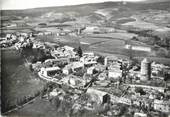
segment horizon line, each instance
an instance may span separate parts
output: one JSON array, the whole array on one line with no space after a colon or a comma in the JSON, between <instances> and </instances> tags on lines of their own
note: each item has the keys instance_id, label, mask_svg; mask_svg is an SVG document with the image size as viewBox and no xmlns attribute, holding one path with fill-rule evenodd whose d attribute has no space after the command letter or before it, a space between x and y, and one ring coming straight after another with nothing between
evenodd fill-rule
<instances>
[{"instance_id":1,"label":"horizon line","mask_svg":"<svg viewBox=\"0 0 170 117\"><path fill-rule=\"evenodd\" d=\"M7 8L3 9L5 8L1 7L2 12L4 10L9 10L9 11L12 10L10 11L15 10L28 10L42 8L57 7L65 7L74 6L85 5L89 4L104 3L111 2L116 3L120 2L124 3L122 2L129 3L143 3L147 0L133 1L129 0L127 1L123 0L119 0L115 1L107 0L109 1L97 2L91 2L85 3L75 4L61 5L56 5L42 6L33 7L27 8Z\"/></svg>"}]
</instances>

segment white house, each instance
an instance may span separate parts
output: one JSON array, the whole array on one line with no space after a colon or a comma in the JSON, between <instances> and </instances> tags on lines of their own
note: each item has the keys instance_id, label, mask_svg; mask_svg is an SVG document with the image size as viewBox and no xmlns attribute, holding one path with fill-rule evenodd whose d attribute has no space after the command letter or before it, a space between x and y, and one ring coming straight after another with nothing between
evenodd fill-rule
<instances>
[{"instance_id":1,"label":"white house","mask_svg":"<svg viewBox=\"0 0 170 117\"><path fill-rule=\"evenodd\" d=\"M26 41L25 40L25 37L21 36L20 38L19 36L19 41L22 42Z\"/></svg>"},{"instance_id":2,"label":"white house","mask_svg":"<svg viewBox=\"0 0 170 117\"><path fill-rule=\"evenodd\" d=\"M134 117L147 117L147 114L143 113L136 113L135 112Z\"/></svg>"},{"instance_id":3,"label":"white house","mask_svg":"<svg viewBox=\"0 0 170 117\"><path fill-rule=\"evenodd\" d=\"M94 66L87 69L87 74L91 75L91 73L92 75L95 68Z\"/></svg>"},{"instance_id":4,"label":"white house","mask_svg":"<svg viewBox=\"0 0 170 117\"><path fill-rule=\"evenodd\" d=\"M170 111L169 104L167 101L159 100L155 99L154 102L154 109L162 112L167 112L168 113Z\"/></svg>"},{"instance_id":5,"label":"white house","mask_svg":"<svg viewBox=\"0 0 170 117\"><path fill-rule=\"evenodd\" d=\"M23 32L24 33L20 33L22 36L27 37L28 37L28 34Z\"/></svg>"},{"instance_id":6,"label":"white house","mask_svg":"<svg viewBox=\"0 0 170 117\"><path fill-rule=\"evenodd\" d=\"M43 32L40 32L36 35L41 36L45 35L44 34Z\"/></svg>"},{"instance_id":7,"label":"white house","mask_svg":"<svg viewBox=\"0 0 170 117\"><path fill-rule=\"evenodd\" d=\"M64 67L62 71L63 73L67 75L71 73L72 73L72 69L69 67Z\"/></svg>"},{"instance_id":8,"label":"white house","mask_svg":"<svg viewBox=\"0 0 170 117\"><path fill-rule=\"evenodd\" d=\"M100 73L98 77L98 79L102 81L106 79L107 77L107 73L105 72L101 73Z\"/></svg>"},{"instance_id":9,"label":"white house","mask_svg":"<svg viewBox=\"0 0 170 117\"><path fill-rule=\"evenodd\" d=\"M98 32L99 31L99 27L97 26L87 26L83 32L88 33L93 33L97 31Z\"/></svg>"},{"instance_id":10,"label":"white house","mask_svg":"<svg viewBox=\"0 0 170 117\"><path fill-rule=\"evenodd\" d=\"M97 64L97 58L99 57L95 56L84 56L80 58L80 61L85 65L93 65Z\"/></svg>"},{"instance_id":11,"label":"white house","mask_svg":"<svg viewBox=\"0 0 170 117\"><path fill-rule=\"evenodd\" d=\"M68 75L69 74L72 72L76 72L78 70L84 68L84 64L81 62L73 62L69 64L64 67L62 71L63 71L63 73Z\"/></svg>"},{"instance_id":12,"label":"white house","mask_svg":"<svg viewBox=\"0 0 170 117\"><path fill-rule=\"evenodd\" d=\"M122 77L122 71L120 70L109 70L108 73L108 77L111 78L115 78Z\"/></svg>"},{"instance_id":13,"label":"white house","mask_svg":"<svg viewBox=\"0 0 170 117\"><path fill-rule=\"evenodd\" d=\"M131 100L127 98L123 97L120 97L118 101L119 103L123 103L129 105L131 105Z\"/></svg>"},{"instance_id":14,"label":"white house","mask_svg":"<svg viewBox=\"0 0 170 117\"><path fill-rule=\"evenodd\" d=\"M43 44L39 43L33 43L33 47L31 48L45 48L45 46Z\"/></svg>"},{"instance_id":15,"label":"white house","mask_svg":"<svg viewBox=\"0 0 170 117\"><path fill-rule=\"evenodd\" d=\"M57 96L61 94L65 94L65 92L63 90L59 89L55 88L57 89L53 89L52 93L51 91L49 95L53 97Z\"/></svg>"},{"instance_id":16,"label":"white house","mask_svg":"<svg viewBox=\"0 0 170 117\"><path fill-rule=\"evenodd\" d=\"M68 46L64 46L65 50L66 50L69 51L67 50L73 51L75 49L72 47Z\"/></svg>"},{"instance_id":17,"label":"white house","mask_svg":"<svg viewBox=\"0 0 170 117\"><path fill-rule=\"evenodd\" d=\"M75 71L78 69L82 69L84 66L84 64L80 62L73 62L72 65L72 70Z\"/></svg>"},{"instance_id":18,"label":"white house","mask_svg":"<svg viewBox=\"0 0 170 117\"><path fill-rule=\"evenodd\" d=\"M6 34L6 38L11 38L11 34Z\"/></svg>"},{"instance_id":19,"label":"white house","mask_svg":"<svg viewBox=\"0 0 170 117\"><path fill-rule=\"evenodd\" d=\"M46 35L52 35L52 32L47 32L49 31L43 33Z\"/></svg>"},{"instance_id":20,"label":"white house","mask_svg":"<svg viewBox=\"0 0 170 117\"><path fill-rule=\"evenodd\" d=\"M85 81L79 77L72 75L68 75L70 76L67 76L61 79L61 82L63 82L63 84L67 84L73 87L85 86L83 85L85 85Z\"/></svg>"},{"instance_id":21,"label":"white house","mask_svg":"<svg viewBox=\"0 0 170 117\"><path fill-rule=\"evenodd\" d=\"M92 52L85 52L84 51L83 56L94 56L94 53Z\"/></svg>"},{"instance_id":22,"label":"white house","mask_svg":"<svg viewBox=\"0 0 170 117\"><path fill-rule=\"evenodd\" d=\"M125 44L125 48L128 49L139 51L143 51L150 52L152 51L151 47L142 46L138 46L132 45L127 44L126 46Z\"/></svg>"},{"instance_id":23,"label":"white house","mask_svg":"<svg viewBox=\"0 0 170 117\"><path fill-rule=\"evenodd\" d=\"M11 36L12 39L16 40L17 38L17 36L13 34Z\"/></svg>"},{"instance_id":24,"label":"white house","mask_svg":"<svg viewBox=\"0 0 170 117\"><path fill-rule=\"evenodd\" d=\"M57 71L60 71L60 68L58 67L54 67L44 68L45 67L41 68L41 71L40 72L43 76L48 77L52 75L54 75L59 72Z\"/></svg>"},{"instance_id":25,"label":"white house","mask_svg":"<svg viewBox=\"0 0 170 117\"><path fill-rule=\"evenodd\" d=\"M87 94L90 94L92 99L93 100L98 102L96 103L102 103L103 101L103 96L104 96L109 93L99 90L98 90L94 88L88 88L87 90Z\"/></svg>"},{"instance_id":26,"label":"white house","mask_svg":"<svg viewBox=\"0 0 170 117\"><path fill-rule=\"evenodd\" d=\"M80 79L78 79L70 78L69 81L70 84L74 86L79 85L81 83Z\"/></svg>"}]
</instances>

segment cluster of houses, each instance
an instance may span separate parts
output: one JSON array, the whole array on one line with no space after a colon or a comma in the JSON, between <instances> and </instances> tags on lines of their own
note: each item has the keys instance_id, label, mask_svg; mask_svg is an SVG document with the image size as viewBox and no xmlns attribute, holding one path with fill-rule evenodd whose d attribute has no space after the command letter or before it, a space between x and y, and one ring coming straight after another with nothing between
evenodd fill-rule
<instances>
[{"instance_id":1,"label":"cluster of houses","mask_svg":"<svg viewBox=\"0 0 170 117\"><path fill-rule=\"evenodd\" d=\"M65 46L61 47L55 48L51 51L51 55L56 59L63 58L70 58L77 59L77 57L78 57L76 52L75 52L73 47L68 46Z\"/></svg>"},{"instance_id":2,"label":"cluster of houses","mask_svg":"<svg viewBox=\"0 0 170 117\"><path fill-rule=\"evenodd\" d=\"M121 66L122 63L119 61L115 59L109 59L109 57L108 57L106 58L105 59L105 64L108 68L108 77L111 78L117 78L122 77L122 73Z\"/></svg>"},{"instance_id":3,"label":"cluster of houses","mask_svg":"<svg viewBox=\"0 0 170 117\"><path fill-rule=\"evenodd\" d=\"M49 59L44 62L45 63L50 62L52 65L53 66L49 68L48 66L42 66L42 67L39 72L39 75L44 78L49 80L50 81L54 80L55 78L51 76L53 73L53 76L60 72L61 73L65 76L59 81L56 82L60 84L62 83L66 83L67 80L63 80L64 79L68 79L69 76L70 78L70 79L68 81L72 84L73 83L74 85L75 86L80 86L75 83L72 82L74 81L72 80L76 80L74 82L78 82L81 84L81 83L85 81L75 75L74 74L74 73L78 73L83 70L88 69L92 66L96 65L97 64L97 60L98 56L91 52L85 53L80 58L74 48L67 46L62 46L64 47L59 47L53 50L51 50L51 55L55 58L53 59ZM58 67L56 66L61 66L63 67ZM75 77L73 78L70 77ZM37 62L36 64L38 64Z\"/></svg>"},{"instance_id":4,"label":"cluster of houses","mask_svg":"<svg viewBox=\"0 0 170 117\"><path fill-rule=\"evenodd\" d=\"M141 66L140 64L132 65L132 61L111 56L107 56L103 58L103 63L97 62L100 56L92 52L83 52L81 57L79 56L77 50L74 48L66 45L64 46L58 46L54 48L50 49L50 53L53 59L48 59L43 62L38 62L32 65L33 70L37 71L39 76L49 82L54 82L61 85L66 85L72 88L82 90L87 89L86 93L92 96L96 96L99 98L98 103L105 103L104 100L107 99L114 103L119 103L127 105L133 105L137 106L141 108L149 109L153 109L160 112L168 113L170 110L170 106L168 98L167 98L170 94L168 88L169 84L165 82L165 72L167 79L170 75L170 67L165 65L149 61L147 58L141 61ZM1 46L5 43L9 42L15 45L16 49L29 46L32 42L32 48L37 48L46 49L46 46L42 43L34 40L32 34L22 33L18 34L7 34L5 38L1 39ZM157 82L162 84L158 86L153 83ZM135 115L140 115L139 113Z\"/></svg>"},{"instance_id":5,"label":"cluster of houses","mask_svg":"<svg viewBox=\"0 0 170 117\"><path fill-rule=\"evenodd\" d=\"M154 109L155 111L167 113L170 111L170 106L168 96L170 96L169 89L168 90L169 84L165 81L170 75L170 67L165 65L149 61L147 58L141 61L141 64L132 64L133 61L112 56L103 57L103 63L99 62L100 55L98 55L92 52L83 52L81 57L75 48L66 45L64 46L58 46L50 49L49 51L53 59L48 59L43 62L37 61L36 63L32 63L33 70L37 71L39 76L49 82L54 82L61 85L66 85L74 89L85 90L87 94L99 98L98 103L104 103L109 101L104 101L105 99L109 100L113 103L119 103L127 105L133 105L137 106L141 108L150 109ZM5 47L8 43L15 45L16 49L29 46L32 43L32 48L36 48L47 49L44 43L34 40L33 34L21 33L17 34L7 34L5 38L1 38L0 44ZM138 112L135 116L140 115Z\"/></svg>"},{"instance_id":6,"label":"cluster of houses","mask_svg":"<svg viewBox=\"0 0 170 117\"><path fill-rule=\"evenodd\" d=\"M103 64L98 62L99 55L97 55L92 52L84 52L80 58L74 48L67 46L62 46L64 47L59 47L51 51L51 55L56 59L50 59L45 61L44 63L51 62L51 67L43 66L39 69L39 75L40 77L49 81L55 82L61 85L65 84L73 88L84 89L88 85L87 93L91 95L95 94L99 97L101 102L102 102L106 94L110 97L111 101L115 103L120 103L128 105L135 105L142 108L149 109L153 108L154 110L163 112L168 113L170 108L169 102L166 95L167 87L155 86L150 85L148 82L153 81L151 80L156 80L155 76L151 76L152 73L157 73L156 77L160 71L165 69L168 71L170 70L168 66L163 65L149 62L146 58L141 62L141 66L132 65L130 60L126 60L119 58L109 57L105 57ZM133 83L129 82L124 82L123 78L129 79L131 78L137 81ZM116 90L119 90L119 92L115 93ZM109 86L111 88L105 88ZM63 66L60 65L63 64ZM122 67L125 66L127 67Z\"/></svg>"},{"instance_id":7,"label":"cluster of houses","mask_svg":"<svg viewBox=\"0 0 170 117\"><path fill-rule=\"evenodd\" d=\"M1 48L12 47L10 46L15 46L16 49L22 48L23 47L30 46L32 41L34 40L34 38L31 32L30 34L27 33L23 33L19 32L21 33L14 33L6 34L6 36L2 38L1 37L0 44Z\"/></svg>"},{"instance_id":8,"label":"cluster of houses","mask_svg":"<svg viewBox=\"0 0 170 117\"><path fill-rule=\"evenodd\" d=\"M33 35L38 37L39 36L47 36L51 35L60 36L65 36L69 35L72 36L76 36L80 34L88 34L101 33L105 33L122 32L113 28L106 27L92 26L80 26L82 27L68 28L70 27L66 28L61 28L55 29L55 32L53 28L51 30L49 27L47 31L39 31L32 33L34 32L27 34L29 33L20 32L20 33L6 34L6 37L0 39L0 44L2 48L4 48L12 46L14 43L18 42L20 42L15 45L17 49L18 48L23 47L28 46L26 45L30 42L29 41L33 39Z\"/></svg>"},{"instance_id":9,"label":"cluster of houses","mask_svg":"<svg viewBox=\"0 0 170 117\"><path fill-rule=\"evenodd\" d=\"M58 28L54 30L52 26L52 28L48 27L48 30L44 32L41 31L35 34L35 35L40 36L48 35L63 36L69 35L72 36L76 36L80 34L97 34L112 33L116 32L120 33L118 32L123 33L121 32L125 33L127 32L123 30L119 30L111 27L101 27L96 25L92 26L91 25L89 26L83 26L85 25L77 27L72 27Z\"/></svg>"},{"instance_id":10,"label":"cluster of houses","mask_svg":"<svg viewBox=\"0 0 170 117\"><path fill-rule=\"evenodd\" d=\"M6 34L6 36L1 38L0 39L0 44L1 48L4 48L12 46L13 43L16 43L17 39L17 35L13 34Z\"/></svg>"}]
</instances>

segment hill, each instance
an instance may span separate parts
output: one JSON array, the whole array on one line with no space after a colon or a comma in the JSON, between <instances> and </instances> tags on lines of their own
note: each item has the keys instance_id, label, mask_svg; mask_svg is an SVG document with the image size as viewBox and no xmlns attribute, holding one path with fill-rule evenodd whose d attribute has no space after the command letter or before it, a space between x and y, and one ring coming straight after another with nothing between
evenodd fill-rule
<instances>
[{"instance_id":1,"label":"hill","mask_svg":"<svg viewBox=\"0 0 170 117\"><path fill-rule=\"evenodd\" d=\"M29 25L34 26L32 27L36 26L41 23L45 23L53 25L53 24L58 25L56 24L61 23L78 24L86 24L84 25L90 24L110 26L115 26L132 21L133 21L137 20L131 17L137 14L139 17L141 13L143 17L144 16L149 17L151 18L145 19L145 21L155 23L163 23L161 22L157 22L156 19L160 18L162 17L160 11L163 12L165 17L162 19L160 19L160 21L167 20L164 22L164 26L167 26L169 22L170 18L169 11L170 13L170 1L166 1L162 2L158 0L156 1L158 2L153 2L149 1L145 2L126 2L128 3L124 4L121 2L109 2L97 3L85 4L68 6L52 7L46 7L29 9L21 10L2 10L2 14L1 19L3 26L4 27L11 23L16 23L17 20L17 24L18 26L18 21L23 21ZM159 15L155 16L155 12L156 12L161 15ZM152 21L152 19L155 19L155 21ZM152 15L152 17L149 16Z\"/></svg>"},{"instance_id":2,"label":"hill","mask_svg":"<svg viewBox=\"0 0 170 117\"><path fill-rule=\"evenodd\" d=\"M55 12L70 12L70 11L74 12L78 12L81 16L88 15L99 9L112 8L121 6L122 7L126 7L131 9L132 10L141 10L152 9L165 10L169 10L170 12L170 1L167 1L163 2L149 2L132 3L128 2L126 5L124 5L120 2L113 2L95 3L88 4L76 5L69 6L51 7L47 7L37 8L22 10L2 10L2 16L8 16L12 15L21 16L29 16L36 17L52 11Z\"/></svg>"}]
</instances>

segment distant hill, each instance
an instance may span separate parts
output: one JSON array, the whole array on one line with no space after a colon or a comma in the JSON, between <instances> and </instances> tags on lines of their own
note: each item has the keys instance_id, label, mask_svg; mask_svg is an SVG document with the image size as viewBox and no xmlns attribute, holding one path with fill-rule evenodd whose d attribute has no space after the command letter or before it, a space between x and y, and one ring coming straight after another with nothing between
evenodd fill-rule
<instances>
[{"instance_id":1,"label":"distant hill","mask_svg":"<svg viewBox=\"0 0 170 117\"><path fill-rule=\"evenodd\" d=\"M151 3L162 2L166 2L170 1L170 0L147 0L143 2L147 3Z\"/></svg>"},{"instance_id":2,"label":"distant hill","mask_svg":"<svg viewBox=\"0 0 170 117\"><path fill-rule=\"evenodd\" d=\"M170 11L170 1L164 0L164 2L160 2L163 0L157 0L154 2L152 2L156 0L148 0L150 1L145 2L135 3L131 3L129 2L125 5L124 5L120 2L113 2L95 3L79 5L68 6L52 7L47 7L37 8L22 10L2 10L2 16L19 16L23 17L27 16L34 17L40 16L46 13L51 12L72 12L70 11L79 13L79 15L83 16L88 15L99 9L112 8L119 6L124 7L130 8L132 10L142 10L151 9L166 10Z\"/></svg>"},{"instance_id":3,"label":"distant hill","mask_svg":"<svg viewBox=\"0 0 170 117\"><path fill-rule=\"evenodd\" d=\"M96 3L77 5L68 6L52 7L46 7L29 9L21 10L2 10L2 15L0 18L4 26L8 25L10 22L14 22L16 20L22 20L32 26L36 26L37 24L44 23L48 23L46 24L53 23L62 23L79 24L88 24L104 25L108 26L112 25L116 26L118 24L124 23L129 21L133 21L135 19L131 19L130 16L134 15L134 14L143 12L143 10L162 10L170 12L170 1L166 1L162 2L160 0L156 0L156 2L151 2L151 0L150 0L146 2L137 2L131 3L133 2L126 2L128 3L124 4L121 2L110 2ZM166 19L169 20L169 17ZM128 19L123 19L126 18Z\"/></svg>"}]
</instances>

